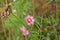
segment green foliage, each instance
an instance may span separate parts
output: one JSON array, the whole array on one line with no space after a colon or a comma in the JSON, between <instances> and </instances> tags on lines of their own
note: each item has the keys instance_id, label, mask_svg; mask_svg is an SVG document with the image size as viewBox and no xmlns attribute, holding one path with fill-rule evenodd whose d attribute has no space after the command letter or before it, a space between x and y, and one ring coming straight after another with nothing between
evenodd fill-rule
<instances>
[{"instance_id":1,"label":"green foliage","mask_svg":"<svg viewBox=\"0 0 60 40\"><path fill-rule=\"evenodd\" d=\"M54 15L52 15L47 17L47 16L44 15L41 17L40 16L35 16L35 11L34 11L35 7L33 3L34 2L34 0L16 0L16 1L13 1L11 2L11 9L9 10L10 11L10 14L9 17L5 19L2 19L3 26L4 27L2 31L0 31L0 40L60 40L59 38L60 38L60 34L54 29L55 25L57 25L58 22L57 20L59 20L57 17L58 15L57 16L55 14L57 14L55 11L52 11L52 13L54 13ZM35 21L34 25L31 25L29 26L26 24L26 21L25 18L28 14L32 14L33 17L34 17ZM27 29L29 29L29 35L25 37L22 33L20 29L20 27L24 25ZM45 32L42 30L42 28L46 28L46 27L49 27L52 28L52 30L48 30L48 32ZM5 4L5 0L0 0L1 3L2 3L3 6L3 8L6 4ZM31 13L29 12L29 10L32 10ZM2 8L0 8L1 10ZM33 14L32 14L33 13ZM45 17L44 16L45 16Z\"/></svg>"}]
</instances>

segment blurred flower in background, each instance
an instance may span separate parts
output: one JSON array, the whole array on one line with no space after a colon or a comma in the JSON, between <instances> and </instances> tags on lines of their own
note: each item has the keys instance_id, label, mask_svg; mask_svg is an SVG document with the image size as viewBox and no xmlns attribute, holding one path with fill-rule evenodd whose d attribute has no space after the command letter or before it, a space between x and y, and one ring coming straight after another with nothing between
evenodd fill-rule
<instances>
[{"instance_id":1,"label":"blurred flower in background","mask_svg":"<svg viewBox=\"0 0 60 40\"><path fill-rule=\"evenodd\" d=\"M16 0L13 0L14 3Z\"/></svg>"},{"instance_id":2,"label":"blurred flower in background","mask_svg":"<svg viewBox=\"0 0 60 40\"><path fill-rule=\"evenodd\" d=\"M20 29L23 33L24 36L26 36L30 33L29 32L24 26L21 26Z\"/></svg>"},{"instance_id":3,"label":"blurred flower in background","mask_svg":"<svg viewBox=\"0 0 60 40\"><path fill-rule=\"evenodd\" d=\"M13 12L14 13L18 12L14 9Z\"/></svg>"},{"instance_id":4,"label":"blurred flower in background","mask_svg":"<svg viewBox=\"0 0 60 40\"><path fill-rule=\"evenodd\" d=\"M34 24L34 20L33 16L27 15L26 17L26 21L27 25L29 25Z\"/></svg>"},{"instance_id":5,"label":"blurred flower in background","mask_svg":"<svg viewBox=\"0 0 60 40\"><path fill-rule=\"evenodd\" d=\"M51 6L52 10L56 10L56 4L54 4L53 6L52 4L52 8Z\"/></svg>"}]
</instances>

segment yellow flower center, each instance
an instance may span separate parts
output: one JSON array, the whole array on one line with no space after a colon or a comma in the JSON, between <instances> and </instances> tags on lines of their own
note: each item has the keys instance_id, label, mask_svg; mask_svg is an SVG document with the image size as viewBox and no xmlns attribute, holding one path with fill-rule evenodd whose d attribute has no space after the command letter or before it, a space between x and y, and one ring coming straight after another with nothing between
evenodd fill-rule
<instances>
[{"instance_id":1,"label":"yellow flower center","mask_svg":"<svg viewBox=\"0 0 60 40\"><path fill-rule=\"evenodd\" d=\"M24 29L24 32L26 32L26 29Z\"/></svg>"},{"instance_id":2,"label":"yellow flower center","mask_svg":"<svg viewBox=\"0 0 60 40\"><path fill-rule=\"evenodd\" d=\"M32 22L31 18L27 18L29 19L27 20L29 23Z\"/></svg>"}]
</instances>

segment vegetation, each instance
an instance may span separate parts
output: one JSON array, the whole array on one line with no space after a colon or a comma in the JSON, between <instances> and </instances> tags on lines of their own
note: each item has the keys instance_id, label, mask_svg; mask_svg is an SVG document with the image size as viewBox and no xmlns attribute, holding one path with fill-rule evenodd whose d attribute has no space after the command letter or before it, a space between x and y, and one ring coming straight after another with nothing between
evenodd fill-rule
<instances>
[{"instance_id":1,"label":"vegetation","mask_svg":"<svg viewBox=\"0 0 60 40\"><path fill-rule=\"evenodd\" d=\"M60 5L60 0L0 0L0 40L60 40L60 6L59 3ZM22 27L23 26L26 28L21 29ZM27 17L29 15L30 16L29 19ZM28 19L26 22L26 18ZM33 23L30 23L31 22ZM29 23L31 24L28 24Z\"/></svg>"}]
</instances>

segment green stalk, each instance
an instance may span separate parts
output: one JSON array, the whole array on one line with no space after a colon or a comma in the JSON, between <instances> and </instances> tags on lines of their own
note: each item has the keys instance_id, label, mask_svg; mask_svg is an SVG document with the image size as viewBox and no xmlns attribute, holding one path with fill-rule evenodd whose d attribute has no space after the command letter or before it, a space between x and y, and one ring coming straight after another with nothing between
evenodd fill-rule
<instances>
[{"instance_id":1,"label":"green stalk","mask_svg":"<svg viewBox=\"0 0 60 40\"><path fill-rule=\"evenodd\" d=\"M56 24L58 21L58 8L56 8ZM57 3L56 1L56 5L57 7Z\"/></svg>"}]
</instances>

